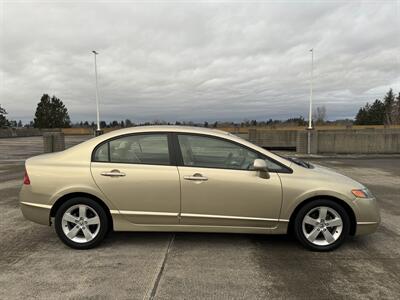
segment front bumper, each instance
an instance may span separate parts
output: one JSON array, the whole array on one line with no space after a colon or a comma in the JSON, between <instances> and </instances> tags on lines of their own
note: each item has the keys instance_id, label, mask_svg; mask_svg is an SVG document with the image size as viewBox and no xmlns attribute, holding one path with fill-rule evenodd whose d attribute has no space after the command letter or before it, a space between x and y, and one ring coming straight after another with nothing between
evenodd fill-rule
<instances>
[{"instance_id":1,"label":"front bumper","mask_svg":"<svg viewBox=\"0 0 400 300\"><path fill-rule=\"evenodd\" d=\"M353 203L356 209L356 221L357 219L356 235L360 235L369 234L375 232L377 229L381 220L380 216L379 209L377 202L375 198L356 198Z\"/></svg>"}]
</instances>

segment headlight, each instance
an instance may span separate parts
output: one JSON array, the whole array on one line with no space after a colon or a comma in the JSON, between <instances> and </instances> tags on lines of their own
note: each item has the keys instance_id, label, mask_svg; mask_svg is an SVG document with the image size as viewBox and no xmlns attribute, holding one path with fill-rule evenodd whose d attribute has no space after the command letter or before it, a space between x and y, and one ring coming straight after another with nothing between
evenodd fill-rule
<instances>
[{"instance_id":1,"label":"headlight","mask_svg":"<svg viewBox=\"0 0 400 300\"><path fill-rule=\"evenodd\" d=\"M373 198L373 196L371 192L366 188L362 189L354 189L351 191L353 195L357 197L358 198Z\"/></svg>"}]
</instances>

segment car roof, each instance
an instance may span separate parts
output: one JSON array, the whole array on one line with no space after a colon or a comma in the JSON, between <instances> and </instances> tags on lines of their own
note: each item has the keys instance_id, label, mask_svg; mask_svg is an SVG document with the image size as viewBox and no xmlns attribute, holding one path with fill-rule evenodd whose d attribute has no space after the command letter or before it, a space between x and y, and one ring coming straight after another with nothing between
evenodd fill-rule
<instances>
[{"instance_id":1,"label":"car roof","mask_svg":"<svg viewBox=\"0 0 400 300\"><path fill-rule=\"evenodd\" d=\"M109 138L115 136L132 133L147 132L155 132L159 131L174 132L181 132L206 134L220 136L233 136L228 132L216 129L202 127L190 126L166 125L151 125L147 126L138 126L132 127L116 130L114 130L101 136Z\"/></svg>"}]
</instances>

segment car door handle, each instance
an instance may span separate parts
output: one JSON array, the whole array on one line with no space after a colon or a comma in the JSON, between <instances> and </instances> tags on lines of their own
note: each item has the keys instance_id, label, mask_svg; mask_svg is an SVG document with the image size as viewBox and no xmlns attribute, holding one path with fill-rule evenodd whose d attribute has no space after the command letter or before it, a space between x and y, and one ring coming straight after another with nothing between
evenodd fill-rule
<instances>
[{"instance_id":1,"label":"car door handle","mask_svg":"<svg viewBox=\"0 0 400 300\"><path fill-rule=\"evenodd\" d=\"M125 173L121 172L118 170L111 170L113 171L106 172L102 172L101 174L102 176L117 177L122 177L127 175Z\"/></svg>"},{"instance_id":2,"label":"car door handle","mask_svg":"<svg viewBox=\"0 0 400 300\"><path fill-rule=\"evenodd\" d=\"M208 178L199 173L196 173L191 176L186 176L182 177L186 180L195 181L207 181L208 179Z\"/></svg>"}]
</instances>

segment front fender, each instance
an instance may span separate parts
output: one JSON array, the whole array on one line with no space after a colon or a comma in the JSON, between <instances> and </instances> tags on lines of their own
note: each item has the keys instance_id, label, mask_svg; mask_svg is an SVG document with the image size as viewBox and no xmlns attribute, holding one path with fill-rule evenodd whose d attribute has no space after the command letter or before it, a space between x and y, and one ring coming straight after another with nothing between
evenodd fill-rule
<instances>
[{"instance_id":1,"label":"front fender","mask_svg":"<svg viewBox=\"0 0 400 300\"><path fill-rule=\"evenodd\" d=\"M289 193L283 193L283 200L281 214L280 219L289 220L296 208L300 205L305 201L312 198L321 197L319 198L327 197L331 197L335 198L344 202L352 209L355 214L357 219L357 208L353 201L353 199L335 191L330 190L326 189L314 189L316 190L307 191L300 194L296 196Z\"/></svg>"}]
</instances>

